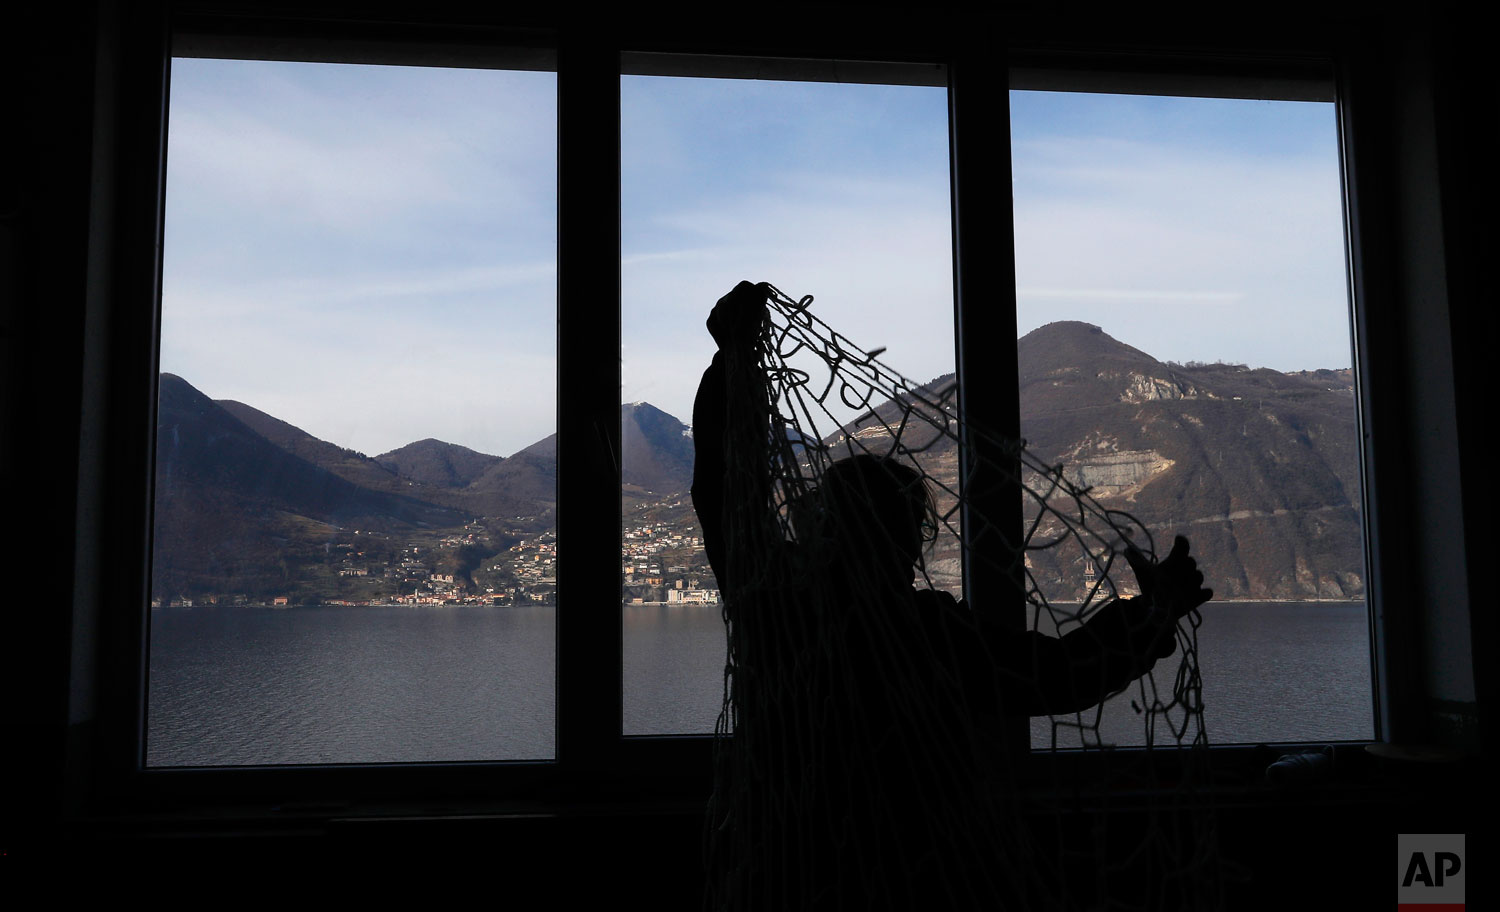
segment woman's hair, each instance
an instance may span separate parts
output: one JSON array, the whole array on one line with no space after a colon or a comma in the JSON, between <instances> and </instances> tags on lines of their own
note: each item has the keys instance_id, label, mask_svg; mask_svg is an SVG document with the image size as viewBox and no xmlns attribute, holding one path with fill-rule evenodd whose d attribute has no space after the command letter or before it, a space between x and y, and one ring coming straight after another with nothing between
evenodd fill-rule
<instances>
[{"instance_id":1,"label":"woman's hair","mask_svg":"<svg viewBox=\"0 0 1500 912\"><path fill-rule=\"evenodd\" d=\"M912 467L889 457L859 454L836 461L827 469L815 494L821 538L847 542L858 536L865 537L878 546L898 551L901 558L920 564L924 547L936 539L939 522L935 501L923 476Z\"/></svg>"}]
</instances>

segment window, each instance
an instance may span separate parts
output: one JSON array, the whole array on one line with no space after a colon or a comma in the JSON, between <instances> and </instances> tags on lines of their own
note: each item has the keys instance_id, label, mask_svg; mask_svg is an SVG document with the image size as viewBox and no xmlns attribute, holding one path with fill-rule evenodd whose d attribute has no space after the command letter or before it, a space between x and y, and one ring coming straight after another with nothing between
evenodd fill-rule
<instances>
[{"instance_id":1,"label":"window","mask_svg":"<svg viewBox=\"0 0 1500 912\"><path fill-rule=\"evenodd\" d=\"M886 345L902 371L923 382L954 373L954 353L946 92L939 86L626 75L621 84L623 383L623 424L624 730L627 735L712 733L723 699L725 633L717 588L701 544L688 491L692 472L691 408L699 377L715 350L703 324L714 301L742 279L770 282L796 297L814 293L816 314L871 348ZM846 424L859 414L844 407L835 419ZM832 420L818 432L831 437L839 427ZM956 571L943 580L960 588Z\"/></svg>"},{"instance_id":2,"label":"window","mask_svg":"<svg viewBox=\"0 0 1500 912\"><path fill-rule=\"evenodd\" d=\"M1332 101L1290 101L1017 91L1011 94L1023 434L1041 459L1068 464L1108 507L1137 512L1167 547L1174 531L1190 535L1217 591L1200 639L1214 743L1364 739L1374 734L1356 407L1343 241L1336 121ZM778 211L776 194L743 174L743 160L770 148L789 168L802 164L804 133L795 125L813 90L648 77L626 77L623 106L625 375L625 466L626 734L710 731L720 703L722 632L717 605L692 602L709 568L694 544L685 475L641 486L630 475L663 465L637 413L651 411L647 398L676 396L685 414L704 353L685 370L676 354L693 350L706 303L737 280L719 264L770 263L795 275L811 259L836 289L848 276L881 277L890 253L835 270L819 237L859 237L859 231L798 232L807 221L805 197ZM831 321L870 332L901 326L892 364L921 358L910 331L946 322L908 310L871 319L869 289L860 296L866 312ZM1050 600L1064 607L1087 582L1087 568L1047 566L1051 553L1036 553L1034 571ZM1115 389L1116 415L1070 386L1081 369L1107 373L1123 384L1161 381L1161 389ZM1114 745L1144 743L1126 694L1116 697L1100 736ZM1128 425L1159 405L1181 440L1134 449L1121 438L1165 439L1156 431L1132 434ZM921 218L881 216L866 221L917 228L902 249L946 241L945 231L920 231ZM775 133L760 128L759 106L776 96ZM1052 725L1042 718L1032 722L1033 745L1052 743ZM667 427L685 454L687 428L676 418ZM907 114L904 129L886 134L915 135L922 118ZM862 111L849 119L872 126L880 121ZM861 237L855 246L868 254L880 244ZM673 327L686 327L689 341L672 341ZM839 203L823 200L819 225ZM1152 367L1117 364L1125 353ZM1128 347L1156 347L1160 360ZM1084 331L1089 340L1051 338ZM819 123L825 142L838 128ZM923 379L946 369L914 370Z\"/></svg>"},{"instance_id":3,"label":"window","mask_svg":"<svg viewBox=\"0 0 1500 912\"><path fill-rule=\"evenodd\" d=\"M1188 536L1216 599L1204 607L1198 638L1210 740L1215 744L1368 739L1374 735L1359 450L1335 110L1332 101L1293 101L1019 90L1011 97L1022 435L1043 462L1063 465L1105 505L1138 516L1165 550L1177 532ZM1095 568L1059 565L1038 552L1032 570L1052 599L1076 601ZM1127 708L1132 688L1103 717L1102 739L1122 744L1143 743L1144 731ZM1053 731L1045 720L1033 720L1033 744L1050 744Z\"/></svg>"},{"instance_id":4,"label":"window","mask_svg":"<svg viewBox=\"0 0 1500 912\"><path fill-rule=\"evenodd\" d=\"M577 592L579 610L558 615L557 756L548 769L579 776L644 767L677 770L689 754L701 759L701 740L620 739L622 658L613 600L619 597L620 516L616 515L620 388L611 368L620 351L611 305L620 290L612 268L621 247L606 201L619 197L616 150L607 140L619 115L618 46L588 47L586 42L562 48L558 72L559 160L558 271L560 516L574 499L590 506L559 526L579 567L605 567L599 580L571 570L559 577L564 605ZM138 783L141 657L131 648L146 641L139 620L105 607L145 603L145 521L151 505L142 498L152 414L154 328L138 302L155 299L151 226L160 198L151 180L163 143L151 126L160 123L165 74L130 56L118 104L103 106L120 120L119 133L100 132L100 145L115 152L94 213L106 237L90 242L106 287L79 359L85 372L84 417L75 590L78 618L73 663L78 692L98 691L98 708L84 698L73 703L74 720L99 720L101 765L120 772L115 782ZM1006 251L1012 244L1010 220L993 218L1009 204L1008 186L995 164L1008 159L1008 148L985 137L993 111L1004 110L1007 86L994 57L976 56L941 30L905 24L899 33L836 32L809 26L796 45L715 38L720 53L846 54L852 46L872 59L958 60L953 70L956 293L965 342L983 335L1014 338L1013 314L978 308L984 286L1013 287ZM1371 592L1375 595L1382 698L1417 701L1424 692L1414 652L1399 641L1422 624L1380 589L1405 597L1416 591L1401 562L1379 557L1401 550L1403 520L1415 518L1439 541L1443 523L1412 507L1404 489L1413 478L1425 486L1457 457L1412 469L1392 450L1413 434L1416 419L1376 384L1362 417L1380 473L1367 497L1375 504ZM1388 257L1403 217L1382 210L1381 156L1397 147L1376 129L1353 137L1352 149L1375 150L1364 159L1351 153L1347 180L1356 188L1351 251L1362 310L1355 369L1368 380L1372 361L1399 372L1419 360L1400 336L1402 325L1420 324L1414 291L1390 279ZM492 22L446 32L427 21L403 35L366 23L217 19L201 9L179 21L179 39L248 34L346 39L322 56L285 50L328 43L252 39L239 55L371 61L374 45L451 62L519 37L549 47L555 35L495 30ZM362 781L383 794L426 795L440 780L419 769L381 769ZM205 778L158 771L148 781L224 794L242 790L237 770ZM972 347L960 359L996 390L1015 384L1015 365L1000 357L987 366ZM707 39L688 30L622 45L702 49ZM283 778L288 794L326 795L331 779L311 772ZM504 791L513 780L469 778L460 770L445 773L451 782ZM1448 380L1412 386L1422 397L1451 386L1451 365L1430 368ZM1402 256L1441 272L1441 254L1402 249ZM1052 66L1088 70L1089 59L1052 57ZM1333 43L1312 35L1320 53L1340 53ZM1462 685L1433 691L1463 700ZM1410 715L1387 699L1383 713ZM1169 70L1181 62L1150 56ZM464 51L434 53L445 42ZM1253 57L1238 69L1257 72ZM1011 39L1029 40L1025 26Z\"/></svg>"},{"instance_id":5,"label":"window","mask_svg":"<svg viewBox=\"0 0 1500 912\"><path fill-rule=\"evenodd\" d=\"M148 765L544 759L553 755L552 633L559 537L570 512L551 487L550 443L547 162L553 150L533 121L550 109L547 74L194 60L179 62L169 143L162 368L218 377L231 390L216 407L315 468L362 490L404 498L398 507L344 513L282 502L248 504L232 482L208 490L198 476L225 473L251 446L196 475L179 378L164 378L159 420ZM837 326L901 332L891 359L920 380L953 372L946 92L940 87L628 75L621 78L622 388L621 456L624 605L621 664L624 735L709 733L722 696L722 625L688 500L691 393L709 350L700 327L706 304L744 274L818 294L820 316ZM1271 110L1264 103L1154 98L1147 109L1115 95L1011 93L1023 437L1085 474L1119 469L1131 453L1106 424L1057 441L1052 418L1028 413L1031 327L1072 317L1107 322L1121 335L1162 340L1170 381L1222 399L1240 390L1233 365L1195 366L1251 336L1244 320L1291 287L1224 293L1209 263L1267 259L1264 250L1230 252L1229 226L1270 208L1264 162L1254 205L1231 212L1206 192L1256 164L1162 159L1192 154L1194 140L1296 142L1296 129L1256 130L1245 118ZM1253 618L1216 618L1203 632L1210 696L1227 721L1214 734L1227 741L1368 735L1367 718L1326 728L1300 726L1311 708L1275 697L1255 675L1270 659L1225 674L1246 643L1281 636L1309 611L1260 603ZM1320 325L1297 338L1340 349L1344 314L1331 105L1320 107L1321 184L1289 187L1283 198L1320 206ZM1351 569L1328 571L1303 593L1308 551L1285 546L1286 528L1269 532L1273 580L1250 579L1244 567L1215 582L1223 596L1319 596L1362 592L1356 512ZM1192 532L1208 566L1263 544L1192 513L1195 493L1180 491L1150 525ZM1333 353L1344 458L1332 481L1356 484L1350 363ZM1339 672L1362 674L1362 602L1341 613ZM1284 508L1253 503L1231 482L1209 495L1229 527ZM1131 504L1170 456L1148 451L1144 476L1119 491ZM602 404L608 383L570 385L563 402ZM1137 744L1142 736L1118 710L1106 741ZM320 451L301 431L321 425L344 446ZM1138 134L1156 122L1178 142L1166 152ZM235 161L231 137L260 136L253 159ZM1005 397L968 378L968 406ZM1218 246L1173 260L1188 233ZM1277 407L1259 401L1251 417L1278 425ZM1078 568L1034 568L1068 586ZM480 391L503 398L481 411L466 406ZM1305 661L1329 668L1327 647L1309 647ZM1367 679L1341 694L1367 706ZM1260 273L1231 264L1233 288ZM1219 223L1171 223L1216 209ZM1050 743L1046 720L1035 721L1033 743ZM319 642L357 645L353 654L313 648ZM1286 708L1285 719L1254 711L1266 702ZM1161 171L1138 179L1149 154ZM1164 213L1183 197L1200 208ZM1284 234L1287 212L1268 212ZM1082 142L1066 126L1089 124Z\"/></svg>"},{"instance_id":6,"label":"window","mask_svg":"<svg viewBox=\"0 0 1500 912\"><path fill-rule=\"evenodd\" d=\"M148 767L542 759L553 756L556 557L555 77L543 72L182 58L173 61L166 197L146 748Z\"/></svg>"}]
</instances>

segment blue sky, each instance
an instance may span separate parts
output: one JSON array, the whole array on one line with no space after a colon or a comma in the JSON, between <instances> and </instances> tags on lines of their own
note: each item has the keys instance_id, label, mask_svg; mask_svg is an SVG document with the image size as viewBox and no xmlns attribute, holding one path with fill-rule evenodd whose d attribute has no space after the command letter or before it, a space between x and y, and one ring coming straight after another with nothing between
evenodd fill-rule
<instances>
[{"instance_id":1,"label":"blue sky","mask_svg":"<svg viewBox=\"0 0 1500 912\"><path fill-rule=\"evenodd\" d=\"M505 456L555 429L554 78L551 74L178 59L173 71L161 364L214 397L240 399L336 443L374 454L429 436ZM936 88L627 77L622 80L624 401L645 400L688 420L694 386L712 350L702 322L714 300L741 278L770 281L794 296L813 294L821 317L866 347L888 346L886 361L919 381L952 370L951 278L945 96ZM1336 142L1332 105L1014 92L1012 111L1019 330L1059 319L1083 319L1160 358L1241 361L1283 369L1349 365Z\"/></svg>"},{"instance_id":2,"label":"blue sky","mask_svg":"<svg viewBox=\"0 0 1500 912\"><path fill-rule=\"evenodd\" d=\"M1012 92L1012 133L1016 241L1018 323L1022 332L1058 318L1085 320L1161 359L1234 361L1283 370L1350 366L1350 344L1335 117L1333 104L1237 100Z\"/></svg>"},{"instance_id":3,"label":"blue sky","mask_svg":"<svg viewBox=\"0 0 1500 912\"><path fill-rule=\"evenodd\" d=\"M953 370L950 208L945 91L928 87L629 77L622 80L623 397L628 401L646 400L688 420L696 378L713 350L702 325L713 302L740 280L769 281L793 297L812 294L820 318L867 348L889 346L893 367L921 381Z\"/></svg>"},{"instance_id":4,"label":"blue sky","mask_svg":"<svg viewBox=\"0 0 1500 912\"><path fill-rule=\"evenodd\" d=\"M324 439L374 455L428 436L507 456L555 429L555 78L553 74L181 59L174 61L169 136L161 364L215 398L240 399Z\"/></svg>"}]
</instances>

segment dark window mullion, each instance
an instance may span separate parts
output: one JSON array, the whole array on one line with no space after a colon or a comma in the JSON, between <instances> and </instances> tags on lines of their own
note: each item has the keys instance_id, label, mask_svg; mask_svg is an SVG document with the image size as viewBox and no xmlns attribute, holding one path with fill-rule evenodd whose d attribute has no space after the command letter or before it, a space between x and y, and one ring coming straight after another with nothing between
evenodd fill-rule
<instances>
[{"instance_id":1,"label":"dark window mullion","mask_svg":"<svg viewBox=\"0 0 1500 912\"><path fill-rule=\"evenodd\" d=\"M1016 354L1015 275L1009 132L1009 87L1003 49L980 42L965 45L956 56L949 73L951 179L958 376L960 380L960 407L965 429L961 439L965 550L965 594L974 610L1000 613L1006 624L1020 630L1025 626L1020 560L1009 560L1023 540L1018 468L1003 451L994 435L1019 438L1019 398ZM1018 723L1011 735L1018 757L1028 750L1026 725ZM993 433L981 436L969 432L977 426Z\"/></svg>"},{"instance_id":2,"label":"dark window mullion","mask_svg":"<svg viewBox=\"0 0 1500 912\"><path fill-rule=\"evenodd\" d=\"M86 384L108 383L87 392L103 404L85 417L84 427L103 432L102 460L82 451L99 476L97 527L80 531L91 539L79 557L80 573L94 561L93 593L78 605L90 615L79 629L87 631L97 624L98 642L120 644L120 648L100 649L87 634L74 634L74 693L84 697L72 710L84 719L96 713L99 750L91 757L104 794L126 795L140 783L144 763L148 628L160 303L170 52L169 14L163 3L144 3L128 17L103 12L99 61L109 93L98 101L96 152L101 162L94 176L90 275L92 286L88 308L91 331L108 335L107 350L91 351L103 338L85 341ZM139 607L133 612L109 610L113 599ZM80 478L88 477L91 466L82 463ZM146 316L136 302L151 302ZM105 540L126 546L100 547Z\"/></svg>"},{"instance_id":3,"label":"dark window mullion","mask_svg":"<svg viewBox=\"0 0 1500 912\"><path fill-rule=\"evenodd\" d=\"M1399 427L1402 412L1410 409L1410 378L1401 353L1399 258L1394 251L1399 220L1390 188L1399 185L1393 154L1397 130L1387 106L1387 87L1374 51L1350 47L1342 54L1338 111L1355 369L1361 439L1360 453L1370 625L1375 735L1389 742L1425 739L1421 658L1411 645L1421 643L1420 594L1410 559L1389 557L1414 554L1415 508L1411 486L1381 481L1411 475L1409 443Z\"/></svg>"},{"instance_id":4,"label":"dark window mullion","mask_svg":"<svg viewBox=\"0 0 1500 912\"><path fill-rule=\"evenodd\" d=\"M602 35L564 32L558 51L557 103L558 129L558 494L557 526L559 547L557 647L557 760L569 775L607 772L615 758L620 737L622 645L619 619L620 491L620 386L619 53Z\"/></svg>"}]
</instances>

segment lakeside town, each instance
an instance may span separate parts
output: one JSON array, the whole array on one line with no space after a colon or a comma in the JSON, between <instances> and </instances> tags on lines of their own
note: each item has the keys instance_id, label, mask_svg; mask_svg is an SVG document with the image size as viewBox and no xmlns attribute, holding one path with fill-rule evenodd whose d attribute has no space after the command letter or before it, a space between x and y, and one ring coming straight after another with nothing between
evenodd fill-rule
<instances>
[{"instance_id":1,"label":"lakeside town","mask_svg":"<svg viewBox=\"0 0 1500 912\"><path fill-rule=\"evenodd\" d=\"M493 531L477 520L458 531L431 538L393 544L389 534L350 529L347 541L330 542L325 549L326 561L302 567L303 578L280 593L261 595L246 593L211 593L194 597L152 598L151 607L256 606L283 608L299 605L360 606L393 605L429 606L452 605L491 606L556 605L558 545L556 530L530 533L512 529ZM720 597L696 524L638 518L624 529L621 570L622 603L637 605L714 605ZM496 541L514 542L489 554Z\"/></svg>"}]
</instances>

